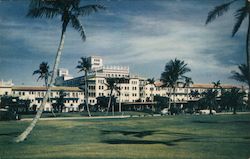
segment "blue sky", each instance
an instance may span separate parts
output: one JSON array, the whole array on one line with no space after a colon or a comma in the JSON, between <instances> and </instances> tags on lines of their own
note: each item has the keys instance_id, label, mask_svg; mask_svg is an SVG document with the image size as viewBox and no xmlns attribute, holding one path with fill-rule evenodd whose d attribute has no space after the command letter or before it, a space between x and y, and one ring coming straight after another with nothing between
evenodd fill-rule
<instances>
[{"instance_id":1,"label":"blue sky","mask_svg":"<svg viewBox=\"0 0 250 159\"><path fill-rule=\"evenodd\" d=\"M204 25L208 13L213 7L227 1L225 0L121 0L83 1L82 5L91 3L95 4L99 3L105 5L108 10L96 13L87 17L79 18L85 27L87 36L87 42L82 42L78 32L69 27L66 34L66 38L60 67L69 69L70 73L74 76L81 76L75 68L80 57L85 56L98 55L103 57L105 65L118 65L129 66L132 73L143 77L150 78L154 77L158 79L163 70L166 63L172 59L177 58L185 61L192 70L188 75L192 77L195 83L208 83L219 80L223 83L236 83L229 78L231 70L237 70L237 64L245 63L245 37L247 26L246 20L242 25L239 31L234 38L231 38L231 33L234 23L234 12L240 5L245 4L243 0L231 7L229 12L212 23L207 26ZM50 19L32 19L25 16L27 12L29 1L25 0L16 1L6 0L0 0L0 80L13 80L14 84L19 85L23 84L28 85L41 85L41 82L36 82L36 76L32 76L33 71L38 68L39 64L43 61L48 62L52 66L59 42L61 30L60 18Z\"/></svg>"}]
</instances>

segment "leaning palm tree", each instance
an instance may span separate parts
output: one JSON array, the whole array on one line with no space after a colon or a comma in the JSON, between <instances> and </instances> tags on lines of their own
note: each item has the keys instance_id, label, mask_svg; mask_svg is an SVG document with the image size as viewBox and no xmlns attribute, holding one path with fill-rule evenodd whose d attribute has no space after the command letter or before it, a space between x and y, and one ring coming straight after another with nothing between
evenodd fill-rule
<instances>
[{"instance_id":1,"label":"leaning palm tree","mask_svg":"<svg viewBox=\"0 0 250 159\"><path fill-rule=\"evenodd\" d=\"M79 6L80 4L80 0L31 0L28 13L27 16L33 18L40 18L44 17L50 19L59 16L61 17L62 26L61 35L60 41L55 60L52 73L51 78L48 85L47 91L45 95L37 113L31 123L25 131L15 139L15 142L20 142L24 141L33 129L34 128L42 113L45 105L47 101L51 89L51 85L54 83L60 60L64 43L66 30L69 24L71 24L73 28L80 32L81 37L84 42L86 38L86 37L84 28L78 18L80 16L85 16L98 11L101 9L105 9L102 5L98 5L94 4L94 5Z\"/></svg>"},{"instance_id":2,"label":"leaning palm tree","mask_svg":"<svg viewBox=\"0 0 250 159\"><path fill-rule=\"evenodd\" d=\"M161 80L163 84L162 86L165 87L169 87L173 89L171 91L170 89L169 102L169 109L171 105L171 101L170 99L173 93L174 96L173 98L174 106L175 107L176 107L175 98L176 87L178 87L178 84L183 83L184 83L185 78L187 78L188 77L184 76L186 73L191 71L191 69L187 67L187 65L184 61L177 59L169 61L165 66L165 69L163 73L162 72L160 81Z\"/></svg>"},{"instance_id":3,"label":"leaning palm tree","mask_svg":"<svg viewBox=\"0 0 250 159\"><path fill-rule=\"evenodd\" d=\"M80 70L78 71L80 72L84 72L84 88L85 96L84 94L85 100L85 101L89 117L91 117L90 111L88 103L88 72L89 72L91 68L91 64L87 57L81 57L81 59L82 60L78 61L78 65L75 67Z\"/></svg>"},{"instance_id":4,"label":"leaning palm tree","mask_svg":"<svg viewBox=\"0 0 250 159\"><path fill-rule=\"evenodd\" d=\"M234 71L230 72L232 73L232 76L230 78L240 82L245 83L250 89L250 79L248 68L245 64L242 64L238 66L239 72ZM250 93L248 90L248 106L250 106Z\"/></svg>"},{"instance_id":5,"label":"leaning palm tree","mask_svg":"<svg viewBox=\"0 0 250 159\"><path fill-rule=\"evenodd\" d=\"M120 80L117 78L106 78L106 82L105 85L107 86L107 90L110 90L109 100L108 104L107 113L108 116L108 114L111 103L112 98L114 98L113 92L117 92L120 93L120 90L118 86L116 85L118 84ZM114 107L113 105L112 109L113 117L114 115Z\"/></svg>"},{"instance_id":6,"label":"leaning palm tree","mask_svg":"<svg viewBox=\"0 0 250 159\"><path fill-rule=\"evenodd\" d=\"M250 35L250 1L248 0L232 0L228 2L215 7L213 10L208 13L208 18L207 16L206 24L210 23L218 17L223 15L224 13L228 11L230 6L234 3L238 1L239 2L244 2L244 4L237 10L236 11L234 15L236 20L235 24L232 31L232 36L233 38L238 31L244 19L248 18L248 28L246 40L246 46L247 68L248 74L250 74ZM248 76L248 86L250 86L250 76Z\"/></svg>"}]
</instances>

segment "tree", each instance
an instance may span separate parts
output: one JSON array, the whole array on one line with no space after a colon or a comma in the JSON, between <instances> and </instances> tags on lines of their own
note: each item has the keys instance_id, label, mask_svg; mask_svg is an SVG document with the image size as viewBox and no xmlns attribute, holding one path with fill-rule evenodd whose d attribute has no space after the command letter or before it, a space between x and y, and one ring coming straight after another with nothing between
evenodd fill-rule
<instances>
[{"instance_id":1,"label":"tree","mask_svg":"<svg viewBox=\"0 0 250 159\"><path fill-rule=\"evenodd\" d=\"M231 72L232 76L230 78L240 82L245 83L250 89L250 80L249 82L250 78L249 73L247 65L243 64L239 64L241 65L238 65L239 72L233 71ZM250 91L248 91L248 107L250 107Z\"/></svg>"},{"instance_id":2,"label":"tree","mask_svg":"<svg viewBox=\"0 0 250 159\"><path fill-rule=\"evenodd\" d=\"M59 111L58 112L62 113L63 110L65 106L64 102L65 104L65 99L64 99L67 94L66 93L64 90L60 90L59 93L59 97L56 98L56 103L54 103L54 107L57 107L55 108Z\"/></svg>"},{"instance_id":3,"label":"tree","mask_svg":"<svg viewBox=\"0 0 250 159\"><path fill-rule=\"evenodd\" d=\"M81 57L81 59L82 60L78 61L78 65L75 67L80 70L78 71L80 72L84 72L84 92L85 94L84 93L85 101L89 117L91 117L91 116L88 103L88 72L89 72L91 68L91 64L87 57Z\"/></svg>"},{"instance_id":4,"label":"tree","mask_svg":"<svg viewBox=\"0 0 250 159\"><path fill-rule=\"evenodd\" d=\"M43 110L46 103L51 90L51 87L55 80L57 70L59 65L63 47L64 45L65 36L66 30L69 24L71 24L73 28L80 32L81 37L84 42L86 38L86 37L84 28L80 22L78 18L80 16L85 16L98 11L101 9L106 9L103 7L105 6L93 4L95 5L78 6L80 5L80 0L55 0L57 1L51 0L31 0L27 16L33 18L40 18L44 17L50 19L59 16L61 17L62 26L61 35L60 41L55 60L52 73L51 78L48 85L47 91L39 108L36 115L29 126L27 128L24 132L15 139L15 142L20 142L24 141L33 129L41 116Z\"/></svg>"},{"instance_id":5,"label":"tree","mask_svg":"<svg viewBox=\"0 0 250 159\"><path fill-rule=\"evenodd\" d=\"M245 92L243 92L238 88L234 87L229 91L224 92L221 96L221 103L225 104L224 105L224 107L232 108L233 110L233 114L237 114L236 113L238 107L243 105L244 104L244 100L243 99L245 95Z\"/></svg>"},{"instance_id":6,"label":"tree","mask_svg":"<svg viewBox=\"0 0 250 159\"><path fill-rule=\"evenodd\" d=\"M117 92L120 93L120 90L118 86L116 85L119 83L120 79L118 78L106 78L106 82L105 85L107 86L107 90L110 90L109 100L108 104L107 113L108 116L108 112L111 104L111 99L113 98L114 100L114 97L113 92ZM112 110L113 116L114 114L114 106L113 104Z\"/></svg>"},{"instance_id":7,"label":"tree","mask_svg":"<svg viewBox=\"0 0 250 159\"><path fill-rule=\"evenodd\" d=\"M33 74L33 75L38 74L39 74L39 78L38 76L37 81L41 79L41 80L44 79L46 89L48 86L48 82L49 78L51 75L50 71L49 70L49 66L47 62L43 62L39 65L39 69L34 71Z\"/></svg>"},{"instance_id":8,"label":"tree","mask_svg":"<svg viewBox=\"0 0 250 159\"><path fill-rule=\"evenodd\" d=\"M194 82L193 83L192 78L188 77L185 77L185 79L184 83L183 88L188 87L190 87ZM187 95L186 93L187 99L188 102L188 98L189 94L188 96L189 93L187 88Z\"/></svg>"},{"instance_id":9,"label":"tree","mask_svg":"<svg viewBox=\"0 0 250 159\"><path fill-rule=\"evenodd\" d=\"M210 89L202 93L203 97L202 97L201 101L205 103L202 104L206 104L204 105L208 106L209 110L210 110L210 114L214 114L212 113L212 109L214 109L217 104L217 99L216 101L218 93L218 91L216 90Z\"/></svg>"},{"instance_id":10,"label":"tree","mask_svg":"<svg viewBox=\"0 0 250 159\"><path fill-rule=\"evenodd\" d=\"M150 93L152 103L154 100L154 94L153 94L155 83L155 79L154 78L150 78L148 79L147 80L147 84L145 85L150 85L151 87L150 86L151 95Z\"/></svg>"},{"instance_id":11,"label":"tree","mask_svg":"<svg viewBox=\"0 0 250 159\"><path fill-rule=\"evenodd\" d=\"M169 102L169 107L170 109L171 102L170 97L171 99L172 94L174 95L173 99L174 105L174 107L176 107L175 98L176 91L176 87L178 87L178 84L183 83L184 83L184 80L188 77L184 76L186 73L191 71L191 69L187 67L187 65L184 61L177 59L169 61L165 66L165 69L163 73L162 72L160 81L161 80L163 84L162 86L165 87L170 87L173 89L173 94L172 91L170 89Z\"/></svg>"},{"instance_id":12,"label":"tree","mask_svg":"<svg viewBox=\"0 0 250 159\"><path fill-rule=\"evenodd\" d=\"M219 79L218 81L214 82L212 82L213 86L215 89L222 88L221 85L221 83Z\"/></svg>"},{"instance_id":13,"label":"tree","mask_svg":"<svg viewBox=\"0 0 250 159\"><path fill-rule=\"evenodd\" d=\"M239 6L241 7L237 10L236 11L234 15L235 15L236 22L235 23L232 32L232 36L233 38L238 31L241 25L245 18L248 18L248 28L246 40L246 51L247 63L245 71L247 71L247 74L250 75L250 35L250 15L249 17L250 11L250 4L249 0L245 0L245 2L243 6ZM213 10L208 13L208 18L207 16L206 24L210 23L218 17L223 15L224 13L228 11L230 6L234 3L240 0L232 0L228 2L215 7ZM250 86L250 76L244 76L247 77L246 83L247 81L248 86ZM248 106L250 106L250 102L248 102Z\"/></svg>"},{"instance_id":14,"label":"tree","mask_svg":"<svg viewBox=\"0 0 250 159\"><path fill-rule=\"evenodd\" d=\"M51 72L49 70L49 66L47 62L43 62L39 65L39 69L34 71L33 74L33 75L38 74L39 74L39 76L37 80L37 82L40 78L41 80L44 79L46 89L48 86L48 82L50 75L51 77ZM56 116L53 110L53 106L52 108L52 113L55 117Z\"/></svg>"}]
</instances>

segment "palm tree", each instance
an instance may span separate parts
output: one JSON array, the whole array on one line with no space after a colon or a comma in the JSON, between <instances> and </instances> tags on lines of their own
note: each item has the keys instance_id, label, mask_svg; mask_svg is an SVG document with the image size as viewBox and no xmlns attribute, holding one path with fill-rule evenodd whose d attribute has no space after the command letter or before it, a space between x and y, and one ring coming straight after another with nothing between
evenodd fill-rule
<instances>
[{"instance_id":1,"label":"palm tree","mask_svg":"<svg viewBox=\"0 0 250 159\"><path fill-rule=\"evenodd\" d=\"M112 98L114 98L113 92L118 92L120 95L120 88L116 85L118 84L120 80L117 78L106 78L106 82L105 85L107 86L107 90L110 90L110 94L107 111L107 116L108 114L108 113L111 103ZM113 117L114 115L114 107L113 105L112 109Z\"/></svg>"},{"instance_id":2,"label":"palm tree","mask_svg":"<svg viewBox=\"0 0 250 159\"><path fill-rule=\"evenodd\" d=\"M210 114L214 114L212 112L213 107L214 109L217 104L217 100L216 100L218 93L218 91L216 90L210 89L208 90L207 91L202 93L203 97L204 98L200 99L204 101L206 105L208 105L210 112Z\"/></svg>"},{"instance_id":3,"label":"palm tree","mask_svg":"<svg viewBox=\"0 0 250 159\"><path fill-rule=\"evenodd\" d=\"M49 66L47 62L43 62L39 65L39 69L34 71L33 74L33 75L38 74L39 74L39 78L38 76L37 81L44 79L46 89L48 86L48 80L51 75L49 70Z\"/></svg>"},{"instance_id":4,"label":"palm tree","mask_svg":"<svg viewBox=\"0 0 250 159\"><path fill-rule=\"evenodd\" d=\"M232 37L234 37L241 25L245 18L248 18L248 28L246 40L246 45L247 63L247 71L248 75L250 74L250 35L250 4L249 0L245 0L245 1L244 5L239 8L235 13L235 17L236 21L232 31ZM223 15L224 13L228 11L228 10L231 5L240 0L232 0L228 2L215 7L213 10L208 13L208 18L207 16L206 24L210 23L218 17ZM245 76L248 78L247 83L248 81L248 86L250 86L250 76L249 76Z\"/></svg>"},{"instance_id":5,"label":"palm tree","mask_svg":"<svg viewBox=\"0 0 250 159\"><path fill-rule=\"evenodd\" d=\"M149 78L148 80L147 78L147 83L148 81L147 85L151 85L150 92L151 90L151 101L153 102L154 101L153 97L154 98L153 92L155 84L155 79L153 78Z\"/></svg>"},{"instance_id":6,"label":"palm tree","mask_svg":"<svg viewBox=\"0 0 250 159\"><path fill-rule=\"evenodd\" d=\"M151 87L150 86L151 95L150 93L151 98L151 102L154 102L154 94L153 94L155 83L155 79L154 78L150 78L148 79L147 80L147 84L145 85L150 85ZM152 110L155 109L153 103L152 105Z\"/></svg>"},{"instance_id":7,"label":"palm tree","mask_svg":"<svg viewBox=\"0 0 250 159\"><path fill-rule=\"evenodd\" d=\"M184 83L183 88L188 87L190 87L194 82L193 83L192 78L188 77L185 77L185 79ZM187 95L186 93L187 99L188 102L188 95L189 93L187 88Z\"/></svg>"},{"instance_id":8,"label":"palm tree","mask_svg":"<svg viewBox=\"0 0 250 159\"><path fill-rule=\"evenodd\" d=\"M175 98L176 87L177 87L179 83L184 83L185 78L187 78L187 77L183 75L192 70L186 66L188 65L183 61L178 59L177 59L169 61L165 66L165 69L163 73L162 72L160 81L161 80L163 84L162 86L165 87L170 87L173 89L174 99L173 97L174 107L176 107ZM171 101L172 92L170 89L169 102L169 107L170 109Z\"/></svg>"},{"instance_id":9,"label":"palm tree","mask_svg":"<svg viewBox=\"0 0 250 159\"><path fill-rule=\"evenodd\" d=\"M78 71L80 72L84 72L84 88L85 96L84 94L85 100L85 101L89 117L91 117L90 111L88 103L88 72L89 72L91 68L91 64L87 57L81 57L81 59L82 60L78 61L78 65L75 67L80 70Z\"/></svg>"},{"instance_id":10,"label":"palm tree","mask_svg":"<svg viewBox=\"0 0 250 159\"><path fill-rule=\"evenodd\" d=\"M215 82L212 82L213 86L213 88L217 91L220 96L224 90L222 88L220 80L219 80Z\"/></svg>"},{"instance_id":11,"label":"palm tree","mask_svg":"<svg viewBox=\"0 0 250 159\"><path fill-rule=\"evenodd\" d=\"M67 94L66 94L64 90L60 90L59 93L59 97L56 98L56 106L58 110L58 112L62 113L63 110L65 106L64 101L65 103L65 99L64 99Z\"/></svg>"},{"instance_id":12,"label":"palm tree","mask_svg":"<svg viewBox=\"0 0 250 159\"><path fill-rule=\"evenodd\" d=\"M234 71L230 72L232 73L232 76L230 78L243 83L247 84L250 89L250 81L249 81L250 79L248 68L245 64L241 64L239 65L238 66L239 72ZM248 106L250 106L250 93L248 90Z\"/></svg>"},{"instance_id":13,"label":"palm tree","mask_svg":"<svg viewBox=\"0 0 250 159\"><path fill-rule=\"evenodd\" d=\"M80 16L85 16L98 11L101 9L105 9L102 5L98 5L94 4L94 5L79 6L80 4L80 0L44 0L31 0L30 6L27 16L33 18L40 18L44 17L50 19L59 16L61 17L62 26L61 37L54 64L53 69L52 75L50 81L48 85L47 91L45 95L37 113L31 123L24 132L15 139L15 142L20 142L24 141L33 129L34 128L42 113L45 105L46 103L51 90L51 85L54 83L60 60L64 43L66 30L68 25L71 24L73 28L80 32L81 37L84 42L86 38L86 37L84 28L80 22L78 18Z\"/></svg>"},{"instance_id":14,"label":"palm tree","mask_svg":"<svg viewBox=\"0 0 250 159\"><path fill-rule=\"evenodd\" d=\"M214 82L212 82L213 86L215 89L219 88L223 88L221 87L221 83L219 79L218 81Z\"/></svg>"},{"instance_id":15,"label":"palm tree","mask_svg":"<svg viewBox=\"0 0 250 159\"><path fill-rule=\"evenodd\" d=\"M44 79L45 83L45 87L47 88L48 86L48 82L50 75L51 77L51 72L49 70L49 66L47 62L43 62L39 65L39 69L34 71L33 74L33 75L38 74L39 74L39 76L37 80L38 81L40 79ZM52 108L52 113L54 117L56 116L53 110L53 106Z\"/></svg>"}]
</instances>

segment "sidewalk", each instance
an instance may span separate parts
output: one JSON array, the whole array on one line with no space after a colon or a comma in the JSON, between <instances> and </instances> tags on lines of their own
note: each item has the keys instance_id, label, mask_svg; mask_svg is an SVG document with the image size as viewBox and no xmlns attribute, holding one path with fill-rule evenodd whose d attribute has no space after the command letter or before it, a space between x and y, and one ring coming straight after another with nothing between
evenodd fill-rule
<instances>
[{"instance_id":1,"label":"sidewalk","mask_svg":"<svg viewBox=\"0 0 250 159\"><path fill-rule=\"evenodd\" d=\"M38 119L41 120L46 120L44 121L49 120L71 120L86 119L112 119L127 118L131 116L125 115L123 116L101 116L85 117L58 117L42 118ZM25 118L21 119L21 121L30 121L34 119L32 118Z\"/></svg>"}]
</instances>

